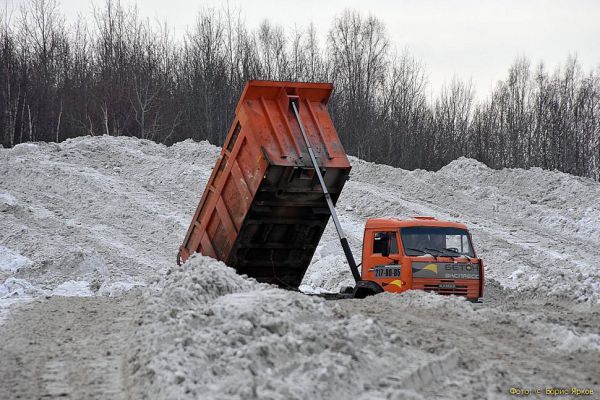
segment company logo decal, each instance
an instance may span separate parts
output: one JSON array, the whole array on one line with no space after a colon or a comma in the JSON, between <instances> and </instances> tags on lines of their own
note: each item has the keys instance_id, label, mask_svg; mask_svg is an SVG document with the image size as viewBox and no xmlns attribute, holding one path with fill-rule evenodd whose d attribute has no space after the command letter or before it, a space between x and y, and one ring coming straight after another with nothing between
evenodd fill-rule
<instances>
[{"instance_id":1,"label":"company logo decal","mask_svg":"<svg viewBox=\"0 0 600 400\"><path fill-rule=\"evenodd\" d=\"M454 279L480 279L480 272L479 265L468 263L436 263L414 262L412 264L412 269L413 277L422 278Z\"/></svg>"},{"instance_id":2,"label":"company logo decal","mask_svg":"<svg viewBox=\"0 0 600 400\"><path fill-rule=\"evenodd\" d=\"M430 264L421 269L426 270L427 270L431 271L437 275L438 271L438 265L436 264Z\"/></svg>"}]
</instances>

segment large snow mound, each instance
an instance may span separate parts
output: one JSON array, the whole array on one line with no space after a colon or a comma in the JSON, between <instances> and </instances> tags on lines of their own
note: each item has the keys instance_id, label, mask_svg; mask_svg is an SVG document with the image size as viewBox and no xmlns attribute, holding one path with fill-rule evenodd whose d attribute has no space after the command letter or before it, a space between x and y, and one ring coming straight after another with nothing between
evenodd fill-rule
<instances>
[{"instance_id":1,"label":"large snow mound","mask_svg":"<svg viewBox=\"0 0 600 400\"><path fill-rule=\"evenodd\" d=\"M135 138L103 136L71 139L61 143L39 143L19 145L12 149L0 149L0 283L12 278L25 280L44 293L52 292L66 282L87 282L93 294L115 295L133 287L147 285L173 266L175 256L219 152L219 148L204 142L183 141L170 147ZM352 174L339 200L338 211L356 258L360 260L363 225L367 218L385 216L405 217L427 215L466 223L473 232L476 248L485 261L487 278L531 297L558 297L594 305L600 298L600 270L596 264L599 258L600 226L600 184L592 180L537 168L492 170L476 160L460 158L436 172L404 170L351 158ZM330 223L302 283L307 291L334 291L353 282L334 230Z\"/></svg>"},{"instance_id":2,"label":"large snow mound","mask_svg":"<svg viewBox=\"0 0 600 400\"><path fill-rule=\"evenodd\" d=\"M182 239L202 189L220 149L207 143L182 142L170 147L132 138L103 136L71 139L61 143L30 143L0 150L0 284L11 277L25 280L44 293L115 295L136 286L142 286L155 279L174 264L177 245Z\"/></svg>"},{"instance_id":3,"label":"large snow mound","mask_svg":"<svg viewBox=\"0 0 600 400\"><path fill-rule=\"evenodd\" d=\"M436 172L404 170L351 158L352 174L338 202L339 215L357 260L360 256L364 223L368 217L426 215L466 223L471 229L479 255L485 260L488 293L482 305L473 305L460 298L451 298L415 291L400 295L384 294L367 299L332 302L276 288L239 275L220 262L197 255L179 269L174 258L220 150L216 146L187 140L170 147L143 140L107 136L79 138L56 144L27 144L0 150L0 320L7 319L7 306L27 301L53 302L52 296L77 296L68 300L76 303L84 296L118 296L135 287L143 288L122 298L135 305L139 313L123 341L132 341L127 359L129 398L421 398L441 387L448 398L463 396L467 387L477 396L491 398L512 385L530 386L533 381L541 385L582 383L568 374L588 375L568 366L588 363L600 348L600 337L596 331L600 293L600 270L596 264L600 256L600 183L553 171L512 169L494 170L477 161L461 158ZM308 292L334 291L353 282L332 224L328 226L301 286ZM559 364L545 363L541 355L562 360Z\"/></svg>"},{"instance_id":4,"label":"large snow mound","mask_svg":"<svg viewBox=\"0 0 600 400\"><path fill-rule=\"evenodd\" d=\"M128 362L135 383L132 389L139 390L138 396L154 398L269 398L274 399L348 398L362 392L362 398L395 398L417 396L409 390L426 383L419 379L419 369L457 362L453 354L435 356L408 346L399 335L390 335L376 321L362 315L348 315L335 303L265 285L239 275L232 269L212 259L196 255L180 268L175 270L159 283L160 291L147 290L139 306L143 311L135 333L137 343ZM385 383L390 377L381 371L388 371L395 381L393 387Z\"/></svg>"}]
</instances>

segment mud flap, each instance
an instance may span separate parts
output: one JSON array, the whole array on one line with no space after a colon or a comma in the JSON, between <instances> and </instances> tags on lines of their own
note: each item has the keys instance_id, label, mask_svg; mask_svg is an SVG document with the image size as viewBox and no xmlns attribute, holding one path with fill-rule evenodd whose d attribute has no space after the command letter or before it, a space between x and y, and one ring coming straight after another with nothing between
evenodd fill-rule
<instances>
[{"instance_id":1,"label":"mud flap","mask_svg":"<svg viewBox=\"0 0 600 400\"><path fill-rule=\"evenodd\" d=\"M372 281L358 281L353 291L353 297L361 299L366 297L380 293L384 291L382 287L378 284Z\"/></svg>"}]
</instances>

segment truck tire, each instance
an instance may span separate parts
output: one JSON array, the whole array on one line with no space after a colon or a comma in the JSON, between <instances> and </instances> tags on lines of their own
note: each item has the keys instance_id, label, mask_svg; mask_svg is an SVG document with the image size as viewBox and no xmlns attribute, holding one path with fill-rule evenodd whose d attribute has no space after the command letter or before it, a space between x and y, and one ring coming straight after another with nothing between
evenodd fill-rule
<instances>
[{"instance_id":1,"label":"truck tire","mask_svg":"<svg viewBox=\"0 0 600 400\"><path fill-rule=\"evenodd\" d=\"M383 292L383 288L375 282L371 281L358 281L354 289L353 293L353 297L360 299Z\"/></svg>"}]
</instances>

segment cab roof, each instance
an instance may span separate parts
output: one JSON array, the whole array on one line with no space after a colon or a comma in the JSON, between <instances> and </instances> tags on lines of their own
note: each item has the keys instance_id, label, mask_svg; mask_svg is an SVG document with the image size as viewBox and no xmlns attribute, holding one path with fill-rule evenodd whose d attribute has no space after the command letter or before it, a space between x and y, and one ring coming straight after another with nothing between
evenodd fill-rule
<instances>
[{"instance_id":1,"label":"cab roof","mask_svg":"<svg viewBox=\"0 0 600 400\"><path fill-rule=\"evenodd\" d=\"M438 220L432 217L417 216L408 219L388 218L378 218L368 219L366 223L365 229L394 229L406 227L448 227L469 230L465 224L454 222Z\"/></svg>"}]
</instances>

